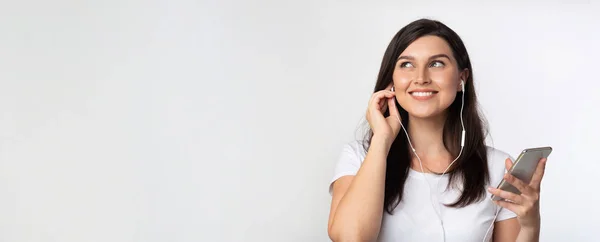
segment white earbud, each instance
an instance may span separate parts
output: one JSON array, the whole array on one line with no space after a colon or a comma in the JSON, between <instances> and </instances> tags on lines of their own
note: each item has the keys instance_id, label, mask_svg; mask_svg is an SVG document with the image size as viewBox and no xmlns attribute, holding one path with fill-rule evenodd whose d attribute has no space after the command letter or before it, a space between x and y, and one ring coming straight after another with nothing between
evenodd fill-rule
<instances>
[{"instance_id":1,"label":"white earbud","mask_svg":"<svg viewBox=\"0 0 600 242\"><path fill-rule=\"evenodd\" d=\"M461 87L463 94L465 91L465 87L464 80L461 79Z\"/></svg>"},{"instance_id":2,"label":"white earbud","mask_svg":"<svg viewBox=\"0 0 600 242\"><path fill-rule=\"evenodd\" d=\"M394 86L392 86L391 89L392 92L396 91L395 90Z\"/></svg>"}]
</instances>

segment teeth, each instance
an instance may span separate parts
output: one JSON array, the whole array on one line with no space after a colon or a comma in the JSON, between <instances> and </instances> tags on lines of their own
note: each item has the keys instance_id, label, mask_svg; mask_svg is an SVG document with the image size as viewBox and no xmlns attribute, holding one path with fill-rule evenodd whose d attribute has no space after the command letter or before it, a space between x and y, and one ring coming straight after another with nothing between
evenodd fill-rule
<instances>
[{"instance_id":1,"label":"teeth","mask_svg":"<svg viewBox=\"0 0 600 242\"><path fill-rule=\"evenodd\" d=\"M413 92L412 95L417 96L421 96L421 97L433 95L433 92Z\"/></svg>"}]
</instances>

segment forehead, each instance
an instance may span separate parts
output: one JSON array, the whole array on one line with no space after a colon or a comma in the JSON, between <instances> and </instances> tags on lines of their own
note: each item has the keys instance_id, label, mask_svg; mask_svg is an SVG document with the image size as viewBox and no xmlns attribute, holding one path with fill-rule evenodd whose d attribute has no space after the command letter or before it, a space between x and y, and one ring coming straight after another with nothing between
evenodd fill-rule
<instances>
[{"instance_id":1,"label":"forehead","mask_svg":"<svg viewBox=\"0 0 600 242\"><path fill-rule=\"evenodd\" d=\"M434 55L441 54L445 54L452 58L453 57L451 48L445 40L439 37L435 36L424 36L419 38L410 44L400 55L403 56L412 56L418 59L421 58L427 58Z\"/></svg>"}]
</instances>

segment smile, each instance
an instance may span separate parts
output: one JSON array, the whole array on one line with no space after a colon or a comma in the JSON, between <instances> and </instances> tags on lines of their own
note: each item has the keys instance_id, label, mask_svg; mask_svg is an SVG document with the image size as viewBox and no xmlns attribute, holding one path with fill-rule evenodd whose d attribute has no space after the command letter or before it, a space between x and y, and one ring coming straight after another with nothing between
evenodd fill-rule
<instances>
[{"instance_id":1,"label":"smile","mask_svg":"<svg viewBox=\"0 0 600 242\"><path fill-rule=\"evenodd\" d=\"M415 99L418 100L427 100L435 96L437 93L436 91L414 91L416 92L412 92L408 93Z\"/></svg>"},{"instance_id":2,"label":"smile","mask_svg":"<svg viewBox=\"0 0 600 242\"><path fill-rule=\"evenodd\" d=\"M430 96L434 94L434 92L414 92L410 95L412 95L421 97Z\"/></svg>"}]
</instances>

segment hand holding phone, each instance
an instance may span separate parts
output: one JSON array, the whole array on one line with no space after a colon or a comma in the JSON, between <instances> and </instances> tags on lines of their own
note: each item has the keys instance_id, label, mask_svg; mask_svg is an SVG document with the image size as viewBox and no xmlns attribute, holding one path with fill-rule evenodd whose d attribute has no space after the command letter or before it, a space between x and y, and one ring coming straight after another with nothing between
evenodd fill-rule
<instances>
[{"instance_id":1,"label":"hand holding phone","mask_svg":"<svg viewBox=\"0 0 600 242\"><path fill-rule=\"evenodd\" d=\"M526 184L539 187L539 183L541 182L542 174L538 174L538 177L534 177L536 171L540 164L541 159L547 159L552 151L552 147L540 147L538 148L534 148L524 149L518 157L515 162L511 164L509 163L506 164L507 173ZM497 187L498 189L520 195L522 191L520 190L504 178ZM492 200L496 201L503 200L503 198L492 194Z\"/></svg>"},{"instance_id":2,"label":"hand holding phone","mask_svg":"<svg viewBox=\"0 0 600 242\"><path fill-rule=\"evenodd\" d=\"M539 208L540 186L544 173L547 158L552 151L552 147L541 147L537 148L525 149L519 156L513 164L508 158L506 164L507 172L497 188L490 187L489 190L492 195L492 199L496 204L513 212L517 215L521 227L539 228L540 217Z\"/></svg>"}]
</instances>

